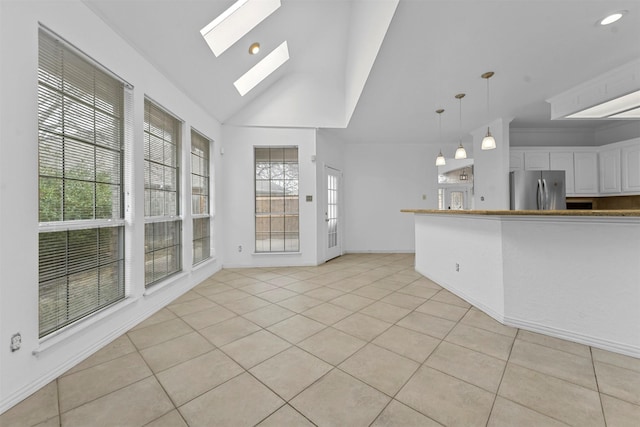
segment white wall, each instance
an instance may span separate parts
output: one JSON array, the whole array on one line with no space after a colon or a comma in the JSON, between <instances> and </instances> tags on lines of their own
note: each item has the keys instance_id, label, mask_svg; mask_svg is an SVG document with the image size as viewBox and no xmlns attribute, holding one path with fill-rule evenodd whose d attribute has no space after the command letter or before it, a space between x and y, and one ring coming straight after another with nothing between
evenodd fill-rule
<instances>
[{"instance_id":1,"label":"white wall","mask_svg":"<svg viewBox=\"0 0 640 427\"><path fill-rule=\"evenodd\" d=\"M499 217L443 214L441 215L415 215L416 239L416 271L429 278L468 301L502 322L504 308L501 223Z\"/></svg>"},{"instance_id":2,"label":"white wall","mask_svg":"<svg viewBox=\"0 0 640 427\"><path fill-rule=\"evenodd\" d=\"M327 183L325 179L325 166L341 171L344 177L345 167L344 155L345 147L345 143L335 138L332 133L322 130L318 130L316 136L316 156L317 178L317 187L316 191L317 199L317 233L318 237L317 242L318 246L317 251L318 256L317 263L320 264L327 260L326 249L328 245L328 240L326 226L324 221L327 203ZM344 252L345 246L345 222L347 206L345 204L346 199L344 193L344 180L343 178L339 188L339 194L338 217L338 242Z\"/></svg>"},{"instance_id":3,"label":"white wall","mask_svg":"<svg viewBox=\"0 0 640 427\"><path fill-rule=\"evenodd\" d=\"M185 225L184 236L185 273L175 277L167 286L157 285L153 293L144 294L144 206L142 202L144 190L142 138L144 95L148 96L186 121L183 134L192 126L219 143L220 137L220 124L189 99L107 26L80 1L0 1L0 49L2 53L0 91L0 276L0 412L4 411L94 352L219 269L221 262L214 260L204 263L194 270L189 266L191 225ZM129 299L72 326L52 338L40 340L38 336L38 177L37 100L38 22L43 24L134 85L134 143L132 148L133 176L127 187L132 211L127 215L126 236ZM22 335L22 349L12 353L9 349L10 336L18 332ZM220 217L214 221L215 247L221 246ZM214 170L216 183L221 181L220 158L214 154ZM184 184L182 201L186 213L190 205ZM188 152L188 137L183 151Z\"/></svg>"},{"instance_id":4,"label":"white wall","mask_svg":"<svg viewBox=\"0 0 640 427\"><path fill-rule=\"evenodd\" d=\"M593 130L588 128L511 128L509 132L510 138L510 144L512 147L547 146L588 146L601 145L595 140Z\"/></svg>"},{"instance_id":5,"label":"white wall","mask_svg":"<svg viewBox=\"0 0 640 427\"><path fill-rule=\"evenodd\" d=\"M503 209L509 209L509 184L508 180L509 166L509 149L510 145L509 134L509 126L511 119L500 118L489 124L491 132L496 140L496 150L481 150L481 142L486 133L486 126L472 132L474 153L474 209L482 210Z\"/></svg>"},{"instance_id":6,"label":"white wall","mask_svg":"<svg viewBox=\"0 0 640 427\"><path fill-rule=\"evenodd\" d=\"M619 121L609 126L599 129L594 132L594 140L596 141L596 145L604 145L640 137L640 120L634 120L632 121Z\"/></svg>"},{"instance_id":7,"label":"white wall","mask_svg":"<svg viewBox=\"0 0 640 427\"><path fill-rule=\"evenodd\" d=\"M224 125L222 129L224 154L222 160L224 179L222 183L222 203L221 208L224 214L224 267L282 266L317 265L317 232L316 162L311 160L316 151L315 129L298 129L243 127ZM255 254L255 191L254 146L298 146L300 177L299 175L300 213L300 252L289 254ZM313 202L305 202L305 195L313 195ZM242 251L237 250L242 246Z\"/></svg>"},{"instance_id":8,"label":"white wall","mask_svg":"<svg viewBox=\"0 0 640 427\"><path fill-rule=\"evenodd\" d=\"M412 215L401 213L401 209L421 208L426 209L437 209L437 169L434 162L439 149L429 144L347 144L345 148L345 165L344 179L346 204L346 252L409 252L414 250L414 228ZM426 201L421 197L427 195Z\"/></svg>"},{"instance_id":9,"label":"white wall","mask_svg":"<svg viewBox=\"0 0 640 427\"><path fill-rule=\"evenodd\" d=\"M505 298L505 321L515 326L639 357L640 351L640 223L637 218L556 218L550 217L533 219L519 218L503 222L503 243Z\"/></svg>"}]
</instances>

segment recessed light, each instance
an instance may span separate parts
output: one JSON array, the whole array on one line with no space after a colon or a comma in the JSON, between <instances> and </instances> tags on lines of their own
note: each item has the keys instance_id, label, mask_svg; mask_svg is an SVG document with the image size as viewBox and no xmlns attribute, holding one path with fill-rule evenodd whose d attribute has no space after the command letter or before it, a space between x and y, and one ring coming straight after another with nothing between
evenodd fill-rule
<instances>
[{"instance_id":1,"label":"recessed light","mask_svg":"<svg viewBox=\"0 0 640 427\"><path fill-rule=\"evenodd\" d=\"M625 13L628 11L624 10L622 11L618 11L614 13L607 16L599 21L599 25L604 26L609 25L617 21L622 18Z\"/></svg>"},{"instance_id":2,"label":"recessed light","mask_svg":"<svg viewBox=\"0 0 640 427\"><path fill-rule=\"evenodd\" d=\"M243 75L233 83L242 97L251 90L263 80L277 69L283 64L288 61L289 57L288 45L285 40L283 43L266 56Z\"/></svg>"},{"instance_id":3,"label":"recessed light","mask_svg":"<svg viewBox=\"0 0 640 427\"><path fill-rule=\"evenodd\" d=\"M281 6L281 0L237 0L233 5L226 10L200 31L205 40L216 57L220 55L255 27L269 16Z\"/></svg>"},{"instance_id":4,"label":"recessed light","mask_svg":"<svg viewBox=\"0 0 640 427\"><path fill-rule=\"evenodd\" d=\"M253 55L257 54L260 50L260 43L256 42L251 44L248 51L249 51L249 54Z\"/></svg>"}]
</instances>

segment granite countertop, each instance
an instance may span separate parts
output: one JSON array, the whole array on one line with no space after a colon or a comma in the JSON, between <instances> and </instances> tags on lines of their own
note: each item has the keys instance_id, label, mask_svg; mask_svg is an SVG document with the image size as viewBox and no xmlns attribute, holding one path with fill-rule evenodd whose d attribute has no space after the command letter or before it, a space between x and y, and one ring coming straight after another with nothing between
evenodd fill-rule
<instances>
[{"instance_id":1,"label":"granite countertop","mask_svg":"<svg viewBox=\"0 0 640 427\"><path fill-rule=\"evenodd\" d=\"M640 217L640 210L446 210L424 209L403 209L400 211L404 213L425 214L437 214L460 215L483 215L506 216L577 216L600 217L606 216L627 217Z\"/></svg>"}]
</instances>

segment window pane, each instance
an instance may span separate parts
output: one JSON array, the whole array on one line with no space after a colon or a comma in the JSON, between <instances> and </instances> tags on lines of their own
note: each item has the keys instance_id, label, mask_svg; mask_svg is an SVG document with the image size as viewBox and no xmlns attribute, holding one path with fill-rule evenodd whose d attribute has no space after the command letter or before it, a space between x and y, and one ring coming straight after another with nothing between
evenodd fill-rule
<instances>
[{"instance_id":1,"label":"window pane","mask_svg":"<svg viewBox=\"0 0 640 427\"><path fill-rule=\"evenodd\" d=\"M180 271L181 267L181 220L172 221L149 223L145 225L145 282L146 286L152 285Z\"/></svg>"},{"instance_id":2,"label":"window pane","mask_svg":"<svg viewBox=\"0 0 640 427\"><path fill-rule=\"evenodd\" d=\"M299 251L298 237L299 227L297 215L299 211L298 182L299 173L298 162L298 147L255 147L255 182L256 234L256 252L283 251Z\"/></svg>"},{"instance_id":3,"label":"window pane","mask_svg":"<svg viewBox=\"0 0 640 427\"><path fill-rule=\"evenodd\" d=\"M209 214L210 181L209 170L210 141L199 134L192 129L191 134L191 163L192 167L191 176L192 204L192 214L196 215ZM193 265L210 257L210 223L209 216L205 218L198 218L193 220Z\"/></svg>"},{"instance_id":4,"label":"window pane","mask_svg":"<svg viewBox=\"0 0 640 427\"><path fill-rule=\"evenodd\" d=\"M124 232L124 227L112 227L54 232L40 232L39 240L40 337L44 336L84 317L98 310L124 298L124 258L122 249Z\"/></svg>"}]
</instances>

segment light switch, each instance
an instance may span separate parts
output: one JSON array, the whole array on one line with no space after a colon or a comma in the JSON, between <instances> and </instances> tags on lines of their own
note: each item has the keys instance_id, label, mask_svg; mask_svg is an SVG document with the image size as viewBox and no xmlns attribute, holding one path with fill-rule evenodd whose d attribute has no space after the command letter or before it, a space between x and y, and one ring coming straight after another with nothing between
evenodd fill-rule
<instances>
[{"instance_id":1,"label":"light switch","mask_svg":"<svg viewBox=\"0 0 640 427\"><path fill-rule=\"evenodd\" d=\"M423 194L422 196L422 200L426 200L427 198L426 194Z\"/></svg>"},{"instance_id":2,"label":"light switch","mask_svg":"<svg viewBox=\"0 0 640 427\"><path fill-rule=\"evenodd\" d=\"M306 202L312 202L313 200L313 196L311 195L306 195Z\"/></svg>"}]
</instances>

